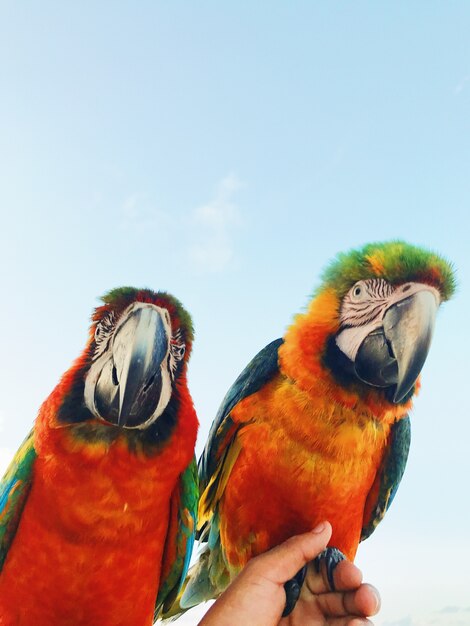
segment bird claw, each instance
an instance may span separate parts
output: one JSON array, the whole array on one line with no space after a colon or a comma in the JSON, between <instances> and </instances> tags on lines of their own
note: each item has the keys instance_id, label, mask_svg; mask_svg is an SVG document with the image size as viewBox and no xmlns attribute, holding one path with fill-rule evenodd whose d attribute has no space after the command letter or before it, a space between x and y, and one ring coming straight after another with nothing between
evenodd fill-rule
<instances>
[{"instance_id":1,"label":"bird claw","mask_svg":"<svg viewBox=\"0 0 470 626\"><path fill-rule=\"evenodd\" d=\"M342 552L338 549L333 547L328 547L315 558L313 562L317 573L322 573L323 577L328 581L331 591L335 591L334 576L334 571L337 565L346 558ZM300 595L301 590L307 571L307 566L304 566L293 578L287 581L284 585L286 596L286 602L282 617L287 617L294 609Z\"/></svg>"},{"instance_id":2,"label":"bird claw","mask_svg":"<svg viewBox=\"0 0 470 626\"><path fill-rule=\"evenodd\" d=\"M286 596L286 602L282 617L288 616L294 609L300 595L301 590L306 574L307 570L307 566L304 566L293 578L287 581L284 585Z\"/></svg>"},{"instance_id":3,"label":"bird claw","mask_svg":"<svg viewBox=\"0 0 470 626\"><path fill-rule=\"evenodd\" d=\"M331 591L336 591L334 580L334 572L338 564L342 561L346 559L345 555L338 549L334 547L328 547L314 559L315 568L317 573L322 573L324 578L326 578L330 587Z\"/></svg>"}]
</instances>

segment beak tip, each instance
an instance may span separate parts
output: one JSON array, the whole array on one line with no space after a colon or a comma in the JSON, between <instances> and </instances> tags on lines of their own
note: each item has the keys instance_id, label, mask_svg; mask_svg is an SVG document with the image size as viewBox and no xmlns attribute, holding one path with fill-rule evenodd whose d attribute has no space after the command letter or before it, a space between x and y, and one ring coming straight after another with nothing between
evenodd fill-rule
<instances>
[{"instance_id":1,"label":"beak tip","mask_svg":"<svg viewBox=\"0 0 470 626\"><path fill-rule=\"evenodd\" d=\"M398 363L398 378L393 396L393 402L396 404L405 402L413 395L416 381L420 374L427 357L430 348L433 332L437 307L434 294L428 291L421 291L388 310L385 318L384 331L391 344Z\"/></svg>"},{"instance_id":2,"label":"beak tip","mask_svg":"<svg viewBox=\"0 0 470 626\"><path fill-rule=\"evenodd\" d=\"M401 403L404 399L409 394L410 390L409 390L405 392L404 391L397 388L393 396L393 404L397 404Z\"/></svg>"}]
</instances>

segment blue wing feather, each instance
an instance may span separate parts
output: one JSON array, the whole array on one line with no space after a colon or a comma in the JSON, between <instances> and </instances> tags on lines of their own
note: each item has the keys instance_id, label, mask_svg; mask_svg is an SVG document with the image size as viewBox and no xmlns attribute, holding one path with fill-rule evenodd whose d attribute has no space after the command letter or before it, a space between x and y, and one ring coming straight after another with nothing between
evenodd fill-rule
<instances>
[{"instance_id":1,"label":"blue wing feather","mask_svg":"<svg viewBox=\"0 0 470 626\"><path fill-rule=\"evenodd\" d=\"M198 515L199 519L196 538L211 549L203 548L198 561L190 570L189 576L177 603L167 615L175 616L194 605L218 595L227 585L230 579L220 541L218 503L239 453L241 449L237 432L242 428L250 427L233 422L231 413L237 404L247 397L257 392L279 372L278 351L284 339L277 339L269 344L259 352L238 377L224 398L212 425L204 451L199 462L199 478L201 493ZM211 566L216 563L216 568Z\"/></svg>"},{"instance_id":2,"label":"blue wing feather","mask_svg":"<svg viewBox=\"0 0 470 626\"><path fill-rule=\"evenodd\" d=\"M154 615L155 619L172 605L180 590L188 570L194 544L197 521L197 509L199 492L196 460L194 459L180 477L179 483L172 499L172 509L170 513L170 525L163 558L162 577L159 588Z\"/></svg>"},{"instance_id":3,"label":"blue wing feather","mask_svg":"<svg viewBox=\"0 0 470 626\"><path fill-rule=\"evenodd\" d=\"M30 488L32 479L32 471L36 455L34 447L34 430L33 429L22 443L0 483L0 572L2 568L15 535Z\"/></svg>"},{"instance_id":4,"label":"blue wing feather","mask_svg":"<svg viewBox=\"0 0 470 626\"><path fill-rule=\"evenodd\" d=\"M367 519L363 519L363 526L361 536L361 542L371 535L389 508L395 496L404 472L408 456L411 437L411 431L410 418L406 417L394 423L391 429L389 445L374 483L379 488L371 490L371 496L375 501L366 501L366 510L371 512Z\"/></svg>"},{"instance_id":5,"label":"blue wing feather","mask_svg":"<svg viewBox=\"0 0 470 626\"><path fill-rule=\"evenodd\" d=\"M280 338L270 343L257 354L241 373L228 391L220 407L210 430L207 442L199 463L199 476L201 492L206 488L214 472L219 464L220 456L220 444L224 442L228 433L233 426L233 422L230 418L230 413L240 401L256 392L279 371L278 360L278 350L284 340Z\"/></svg>"}]
</instances>

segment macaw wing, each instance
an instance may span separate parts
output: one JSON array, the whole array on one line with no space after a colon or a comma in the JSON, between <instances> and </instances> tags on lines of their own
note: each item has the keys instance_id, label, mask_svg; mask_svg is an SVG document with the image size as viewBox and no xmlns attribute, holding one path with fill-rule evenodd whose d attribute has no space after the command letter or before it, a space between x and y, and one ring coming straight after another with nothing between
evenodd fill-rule
<instances>
[{"instance_id":1,"label":"macaw wing","mask_svg":"<svg viewBox=\"0 0 470 626\"><path fill-rule=\"evenodd\" d=\"M23 442L14 457L0 483L0 571L1 571L17 529L32 481L32 471L34 462L37 456L34 447L34 430L32 430Z\"/></svg>"},{"instance_id":2,"label":"macaw wing","mask_svg":"<svg viewBox=\"0 0 470 626\"><path fill-rule=\"evenodd\" d=\"M160 612L166 612L173 603L179 592L186 575L188 569L194 543L196 527L198 500L199 496L197 466L195 457L181 475L178 483L172 494L170 505L169 523L162 563L159 588L156 602L155 619L159 616Z\"/></svg>"},{"instance_id":3,"label":"macaw wing","mask_svg":"<svg viewBox=\"0 0 470 626\"><path fill-rule=\"evenodd\" d=\"M410 418L407 416L392 424L388 448L366 501L364 512L361 541L370 536L383 518L393 500L403 475L408 457L411 435Z\"/></svg>"},{"instance_id":4,"label":"macaw wing","mask_svg":"<svg viewBox=\"0 0 470 626\"><path fill-rule=\"evenodd\" d=\"M199 518L197 538L206 538L204 531L208 531L208 523L213 515L218 501L224 489L231 471L240 451L240 447L237 438L237 432L240 426L231 419L231 411L240 401L256 392L279 371L278 360L278 350L284 339L277 339L262 349L246 367L236 380L226 395L213 422L205 448L199 462L199 476L201 495L199 507Z\"/></svg>"}]
</instances>

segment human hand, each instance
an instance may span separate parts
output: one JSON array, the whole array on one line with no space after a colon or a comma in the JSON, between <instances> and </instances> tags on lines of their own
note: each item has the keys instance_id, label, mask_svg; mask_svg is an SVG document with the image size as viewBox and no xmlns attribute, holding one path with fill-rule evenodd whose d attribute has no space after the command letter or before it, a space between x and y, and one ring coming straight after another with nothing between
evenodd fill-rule
<instances>
[{"instance_id":1,"label":"human hand","mask_svg":"<svg viewBox=\"0 0 470 626\"><path fill-rule=\"evenodd\" d=\"M326 522L310 532L293 537L275 548L251 560L235 580L212 606L198 626L363 626L372 624L367 618L379 611L380 599L377 590L370 585L362 584L362 573L355 565L347 561L340 562L334 572L335 592L330 591L326 577L316 571L311 561L326 547L332 531L330 524ZM299 599L292 613L287 618L281 618L286 599L283 583L292 578L306 563L310 563Z\"/></svg>"}]
</instances>

